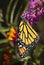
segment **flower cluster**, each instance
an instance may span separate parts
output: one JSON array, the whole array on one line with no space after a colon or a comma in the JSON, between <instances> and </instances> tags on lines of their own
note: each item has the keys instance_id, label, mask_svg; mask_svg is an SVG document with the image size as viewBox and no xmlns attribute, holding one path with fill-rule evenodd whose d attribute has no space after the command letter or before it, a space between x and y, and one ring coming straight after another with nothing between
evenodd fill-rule
<instances>
[{"instance_id":1,"label":"flower cluster","mask_svg":"<svg viewBox=\"0 0 44 65\"><path fill-rule=\"evenodd\" d=\"M16 30L12 27L11 27L9 32L7 32L8 40L13 41L14 40L15 41L17 39L18 31Z\"/></svg>"},{"instance_id":2,"label":"flower cluster","mask_svg":"<svg viewBox=\"0 0 44 65\"><path fill-rule=\"evenodd\" d=\"M37 24L42 14L44 14L44 9L43 5L44 1L38 0L31 0L28 4L28 10L25 10L22 15L22 17L27 19L31 25L36 24Z\"/></svg>"}]
</instances>

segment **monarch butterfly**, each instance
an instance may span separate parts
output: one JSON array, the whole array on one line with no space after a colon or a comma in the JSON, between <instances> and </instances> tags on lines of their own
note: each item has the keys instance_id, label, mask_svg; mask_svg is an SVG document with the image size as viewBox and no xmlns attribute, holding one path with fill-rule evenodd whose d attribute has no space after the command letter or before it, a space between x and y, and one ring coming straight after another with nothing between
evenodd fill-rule
<instances>
[{"instance_id":1,"label":"monarch butterfly","mask_svg":"<svg viewBox=\"0 0 44 65\"><path fill-rule=\"evenodd\" d=\"M34 30L27 20L25 20L25 19L21 21L19 25L19 32L17 42L18 46L18 50L19 54L21 57L25 57L27 54L29 49L35 45L35 43L37 43L39 39L39 37L35 30Z\"/></svg>"}]
</instances>

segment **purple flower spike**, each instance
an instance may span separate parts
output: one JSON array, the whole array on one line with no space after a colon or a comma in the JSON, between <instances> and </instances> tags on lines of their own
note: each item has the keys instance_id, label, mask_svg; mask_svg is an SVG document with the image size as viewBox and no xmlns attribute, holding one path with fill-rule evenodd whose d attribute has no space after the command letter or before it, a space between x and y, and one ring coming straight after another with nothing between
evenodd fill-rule
<instances>
[{"instance_id":1,"label":"purple flower spike","mask_svg":"<svg viewBox=\"0 0 44 65\"><path fill-rule=\"evenodd\" d=\"M30 3L29 1L29 8L33 9L34 7L35 9L35 2L31 1Z\"/></svg>"},{"instance_id":2,"label":"purple flower spike","mask_svg":"<svg viewBox=\"0 0 44 65\"><path fill-rule=\"evenodd\" d=\"M30 22L30 25L33 25L33 22Z\"/></svg>"},{"instance_id":3,"label":"purple flower spike","mask_svg":"<svg viewBox=\"0 0 44 65\"><path fill-rule=\"evenodd\" d=\"M29 14L28 10L25 10L22 15L23 18L26 18L27 14Z\"/></svg>"},{"instance_id":4,"label":"purple flower spike","mask_svg":"<svg viewBox=\"0 0 44 65\"><path fill-rule=\"evenodd\" d=\"M39 4L37 5L42 6L42 1L40 0L35 0L36 4Z\"/></svg>"},{"instance_id":5,"label":"purple flower spike","mask_svg":"<svg viewBox=\"0 0 44 65\"><path fill-rule=\"evenodd\" d=\"M28 10L25 10L22 15L22 17L27 19L31 25L37 24L35 25L37 25L39 21L39 19L40 19L42 14L44 14L44 7L42 7L43 5L44 0L31 0L28 4L28 8L29 6Z\"/></svg>"},{"instance_id":6,"label":"purple flower spike","mask_svg":"<svg viewBox=\"0 0 44 65\"><path fill-rule=\"evenodd\" d=\"M30 20L29 19L30 15L28 13L26 16L26 19Z\"/></svg>"},{"instance_id":7,"label":"purple flower spike","mask_svg":"<svg viewBox=\"0 0 44 65\"><path fill-rule=\"evenodd\" d=\"M44 8L43 10L43 15L44 13Z\"/></svg>"},{"instance_id":8,"label":"purple flower spike","mask_svg":"<svg viewBox=\"0 0 44 65\"><path fill-rule=\"evenodd\" d=\"M29 16L32 18L36 18L36 16L37 15L33 14Z\"/></svg>"},{"instance_id":9,"label":"purple flower spike","mask_svg":"<svg viewBox=\"0 0 44 65\"><path fill-rule=\"evenodd\" d=\"M37 14L37 15L41 15L42 13L42 9L38 11Z\"/></svg>"},{"instance_id":10,"label":"purple flower spike","mask_svg":"<svg viewBox=\"0 0 44 65\"><path fill-rule=\"evenodd\" d=\"M41 1L44 2L44 0Z\"/></svg>"}]
</instances>

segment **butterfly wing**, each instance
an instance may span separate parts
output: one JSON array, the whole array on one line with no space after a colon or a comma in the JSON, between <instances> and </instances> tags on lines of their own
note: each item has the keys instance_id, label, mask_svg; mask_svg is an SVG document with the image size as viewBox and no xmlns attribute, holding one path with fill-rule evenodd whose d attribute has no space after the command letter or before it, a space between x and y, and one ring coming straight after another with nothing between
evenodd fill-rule
<instances>
[{"instance_id":1,"label":"butterfly wing","mask_svg":"<svg viewBox=\"0 0 44 65\"><path fill-rule=\"evenodd\" d=\"M27 56L28 52L27 48L23 45L22 46L21 42L18 42L18 45L17 50L21 58L23 58Z\"/></svg>"},{"instance_id":2,"label":"butterfly wing","mask_svg":"<svg viewBox=\"0 0 44 65\"><path fill-rule=\"evenodd\" d=\"M23 50L21 50L24 46L26 50L25 50L25 53L27 52L27 49L29 49L35 45L35 43L37 43L39 39L39 37L36 31L33 29L32 26L29 24L29 22L26 21L26 20L24 20L20 22L20 25L19 26L18 44L20 46L21 43L22 48L19 47L18 49L20 48L19 53L21 53L20 55L24 56L26 54L22 53L23 52ZM23 55L24 54L24 55Z\"/></svg>"},{"instance_id":3,"label":"butterfly wing","mask_svg":"<svg viewBox=\"0 0 44 65\"><path fill-rule=\"evenodd\" d=\"M37 33L28 22L25 22L21 21L19 27L19 37L24 44L29 46L29 45L33 44L33 42L37 43L39 39L39 37Z\"/></svg>"}]
</instances>

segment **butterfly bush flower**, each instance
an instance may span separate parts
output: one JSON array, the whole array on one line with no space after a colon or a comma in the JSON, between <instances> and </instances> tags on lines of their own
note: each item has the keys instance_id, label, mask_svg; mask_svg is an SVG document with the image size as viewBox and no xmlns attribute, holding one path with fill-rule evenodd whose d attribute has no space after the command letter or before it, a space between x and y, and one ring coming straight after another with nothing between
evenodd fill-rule
<instances>
[{"instance_id":1,"label":"butterfly bush flower","mask_svg":"<svg viewBox=\"0 0 44 65\"><path fill-rule=\"evenodd\" d=\"M44 11L43 9L43 13L44 15Z\"/></svg>"},{"instance_id":2,"label":"butterfly bush flower","mask_svg":"<svg viewBox=\"0 0 44 65\"><path fill-rule=\"evenodd\" d=\"M28 4L28 10L25 10L22 15L22 17L27 19L31 25L36 24L38 24L38 22L42 14L44 14L44 10L43 6L44 0L43 1L39 0L31 0Z\"/></svg>"},{"instance_id":3,"label":"butterfly bush flower","mask_svg":"<svg viewBox=\"0 0 44 65\"><path fill-rule=\"evenodd\" d=\"M37 15L41 15L42 13L42 9L38 11L37 14Z\"/></svg>"},{"instance_id":4,"label":"butterfly bush flower","mask_svg":"<svg viewBox=\"0 0 44 65\"><path fill-rule=\"evenodd\" d=\"M35 9L35 7L40 6L42 6L42 2L39 0L33 0L35 1L31 0L28 5L30 9Z\"/></svg>"},{"instance_id":5,"label":"butterfly bush flower","mask_svg":"<svg viewBox=\"0 0 44 65\"><path fill-rule=\"evenodd\" d=\"M22 15L22 17L28 19L29 17L29 11L27 10L25 10Z\"/></svg>"},{"instance_id":6,"label":"butterfly bush flower","mask_svg":"<svg viewBox=\"0 0 44 65\"><path fill-rule=\"evenodd\" d=\"M35 8L35 2L29 2L29 8L31 9Z\"/></svg>"}]
</instances>

